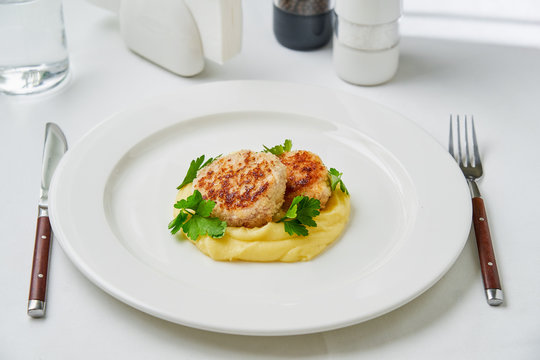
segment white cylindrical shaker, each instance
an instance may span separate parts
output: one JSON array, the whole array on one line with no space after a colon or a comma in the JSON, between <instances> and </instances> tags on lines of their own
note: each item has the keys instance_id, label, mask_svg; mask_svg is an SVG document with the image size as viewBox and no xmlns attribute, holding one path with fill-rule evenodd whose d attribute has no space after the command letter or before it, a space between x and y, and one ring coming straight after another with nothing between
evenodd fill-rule
<instances>
[{"instance_id":1,"label":"white cylindrical shaker","mask_svg":"<svg viewBox=\"0 0 540 360\"><path fill-rule=\"evenodd\" d=\"M340 78L350 83L358 85L377 85L389 81L396 73L399 61L399 28L398 21L401 15L401 0L336 0L335 10L336 20L333 47L333 60L335 71Z\"/></svg>"}]
</instances>

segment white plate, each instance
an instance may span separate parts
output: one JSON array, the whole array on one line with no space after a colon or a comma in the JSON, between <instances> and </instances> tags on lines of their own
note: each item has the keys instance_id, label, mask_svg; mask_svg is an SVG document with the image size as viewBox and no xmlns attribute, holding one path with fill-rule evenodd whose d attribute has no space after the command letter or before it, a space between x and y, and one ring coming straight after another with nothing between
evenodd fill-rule
<instances>
[{"instance_id":1,"label":"white plate","mask_svg":"<svg viewBox=\"0 0 540 360\"><path fill-rule=\"evenodd\" d=\"M373 318L403 305L433 285L452 265L464 246L470 228L471 206L465 181L451 157L430 136L401 116L380 106L349 94L295 84L249 81L210 83L194 87L116 115L96 127L65 155L55 175L51 190L50 211L54 233L65 252L79 269L95 284L116 298L140 310L170 321L197 328L228 333L259 335L283 335L316 332L350 325ZM294 263L229 263L212 261L187 241L178 241L167 231L177 186L181 182L191 160L202 154L213 156L244 148L256 150L282 142L286 138L292 139L294 148L311 150L319 154L327 166L339 169L351 194L352 214L344 235L322 254L310 262Z\"/></svg>"}]
</instances>

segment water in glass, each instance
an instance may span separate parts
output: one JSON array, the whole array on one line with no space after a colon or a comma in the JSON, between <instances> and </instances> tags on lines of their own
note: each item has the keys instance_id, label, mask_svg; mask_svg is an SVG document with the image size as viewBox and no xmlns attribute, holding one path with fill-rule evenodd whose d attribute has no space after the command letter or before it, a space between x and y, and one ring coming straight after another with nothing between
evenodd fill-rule
<instances>
[{"instance_id":1,"label":"water in glass","mask_svg":"<svg viewBox=\"0 0 540 360\"><path fill-rule=\"evenodd\" d=\"M0 0L0 93L15 94L29 94L43 91L52 88L65 79L68 73L69 64L63 20L62 5L62 0Z\"/></svg>"}]
</instances>

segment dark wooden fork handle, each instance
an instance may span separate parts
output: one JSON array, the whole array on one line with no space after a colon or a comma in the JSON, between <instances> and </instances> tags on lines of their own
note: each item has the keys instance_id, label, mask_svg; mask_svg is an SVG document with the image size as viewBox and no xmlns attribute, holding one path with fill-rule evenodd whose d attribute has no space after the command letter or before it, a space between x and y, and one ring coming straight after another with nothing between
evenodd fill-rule
<instances>
[{"instance_id":1,"label":"dark wooden fork handle","mask_svg":"<svg viewBox=\"0 0 540 360\"><path fill-rule=\"evenodd\" d=\"M42 317L45 313L45 303L47 283L47 277L49 260L49 256L51 236L51 226L48 216L40 216L37 221L35 242L31 276L29 295L28 314L33 317Z\"/></svg>"},{"instance_id":2,"label":"dark wooden fork handle","mask_svg":"<svg viewBox=\"0 0 540 360\"><path fill-rule=\"evenodd\" d=\"M482 275L488 303L491 305L500 305L503 301L502 291L494 252L486 213L483 199L480 197L472 197L473 211L473 221L478 250Z\"/></svg>"}]
</instances>

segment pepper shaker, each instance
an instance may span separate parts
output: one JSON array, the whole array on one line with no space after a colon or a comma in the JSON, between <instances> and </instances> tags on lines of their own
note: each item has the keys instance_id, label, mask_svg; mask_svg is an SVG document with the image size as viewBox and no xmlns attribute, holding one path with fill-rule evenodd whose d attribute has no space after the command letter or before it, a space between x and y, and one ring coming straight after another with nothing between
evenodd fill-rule
<instances>
[{"instance_id":1,"label":"pepper shaker","mask_svg":"<svg viewBox=\"0 0 540 360\"><path fill-rule=\"evenodd\" d=\"M288 48L296 50L310 50L322 47L330 41L333 31L332 17L333 19L333 8L334 0L274 0L273 7L273 28L276 39L282 45Z\"/></svg>"},{"instance_id":2,"label":"pepper shaker","mask_svg":"<svg viewBox=\"0 0 540 360\"><path fill-rule=\"evenodd\" d=\"M399 32L398 21L401 15L401 0L336 0L335 13L336 13L335 30L333 42L333 62L336 73L343 80L356 85L377 85L389 81L396 73L399 61Z\"/></svg>"}]
</instances>

